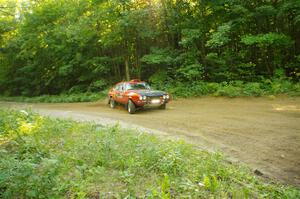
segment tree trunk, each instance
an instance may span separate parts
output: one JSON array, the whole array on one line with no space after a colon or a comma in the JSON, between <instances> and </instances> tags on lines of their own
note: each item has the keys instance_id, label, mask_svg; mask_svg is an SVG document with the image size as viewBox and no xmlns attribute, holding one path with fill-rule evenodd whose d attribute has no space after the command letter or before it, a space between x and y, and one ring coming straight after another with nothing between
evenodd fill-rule
<instances>
[{"instance_id":1,"label":"tree trunk","mask_svg":"<svg viewBox=\"0 0 300 199\"><path fill-rule=\"evenodd\" d=\"M140 53L139 52L141 49L139 43L140 45L139 40L137 35L137 37L135 47L135 62L137 74L137 78L140 79L141 79L141 68L139 56Z\"/></svg>"},{"instance_id":2,"label":"tree trunk","mask_svg":"<svg viewBox=\"0 0 300 199\"><path fill-rule=\"evenodd\" d=\"M127 81L131 80L130 79L129 65L128 61L129 63L129 58L126 54L125 59L125 76Z\"/></svg>"}]
</instances>

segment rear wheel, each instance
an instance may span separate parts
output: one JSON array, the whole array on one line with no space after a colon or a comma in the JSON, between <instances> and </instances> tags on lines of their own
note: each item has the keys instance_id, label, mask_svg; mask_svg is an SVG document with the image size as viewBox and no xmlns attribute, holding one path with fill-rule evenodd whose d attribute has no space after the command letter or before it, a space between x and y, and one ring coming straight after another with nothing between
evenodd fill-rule
<instances>
[{"instance_id":1,"label":"rear wheel","mask_svg":"<svg viewBox=\"0 0 300 199\"><path fill-rule=\"evenodd\" d=\"M132 114L136 112L136 108L134 103L130 100L129 99L127 106L128 113Z\"/></svg>"},{"instance_id":2,"label":"rear wheel","mask_svg":"<svg viewBox=\"0 0 300 199\"><path fill-rule=\"evenodd\" d=\"M159 109L166 109L166 104L163 104L159 106Z\"/></svg>"},{"instance_id":3,"label":"rear wheel","mask_svg":"<svg viewBox=\"0 0 300 199\"><path fill-rule=\"evenodd\" d=\"M111 97L109 103L110 104L110 108L114 109L116 107L116 103Z\"/></svg>"}]
</instances>

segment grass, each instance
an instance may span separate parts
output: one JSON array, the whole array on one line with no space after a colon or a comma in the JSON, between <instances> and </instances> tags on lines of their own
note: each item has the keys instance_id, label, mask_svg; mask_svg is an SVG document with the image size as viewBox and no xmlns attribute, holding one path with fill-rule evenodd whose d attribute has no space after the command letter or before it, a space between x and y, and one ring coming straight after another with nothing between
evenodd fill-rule
<instances>
[{"instance_id":1,"label":"grass","mask_svg":"<svg viewBox=\"0 0 300 199\"><path fill-rule=\"evenodd\" d=\"M0 198L300 198L300 192L295 188L265 181L254 176L248 168L228 163L221 154L199 150L181 141L174 141L162 140L152 135L119 128L119 126L107 127L91 123L82 123L69 120L51 119L26 111L15 111L3 108L0 112Z\"/></svg>"},{"instance_id":2,"label":"grass","mask_svg":"<svg viewBox=\"0 0 300 199\"><path fill-rule=\"evenodd\" d=\"M10 97L0 96L0 101L11 101L18 102L37 103L41 103L39 102L46 103L62 103L81 102L87 102L96 101L100 99L103 99L107 94L104 90L103 92L95 93L89 93L91 92L85 93L70 94L50 95L43 95L34 97L30 97L20 96Z\"/></svg>"}]
</instances>

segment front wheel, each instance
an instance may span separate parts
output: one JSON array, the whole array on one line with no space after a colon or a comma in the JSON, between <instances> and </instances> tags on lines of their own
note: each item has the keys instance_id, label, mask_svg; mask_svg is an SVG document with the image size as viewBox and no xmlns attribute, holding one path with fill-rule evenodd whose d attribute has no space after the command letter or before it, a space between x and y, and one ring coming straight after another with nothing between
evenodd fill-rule
<instances>
[{"instance_id":1,"label":"front wheel","mask_svg":"<svg viewBox=\"0 0 300 199\"><path fill-rule=\"evenodd\" d=\"M116 106L116 102L111 98L109 102L110 106L110 108L114 109Z\"/></svg>"},{"instance_id":2,"label":"front wheel","mask_svg":"<svg viewBox=\"0 0 300 199\"><path fill-rule=\"evenodd\" d=\"M134 103L130 100L129 99L127 106L128 113L132 114L136 112L136 108Z\"/></svg>"},{"instance_id":3,"label":"front wheel","mask_svg":"<svg viewBox=\"0 0 300 199\"><path fill-rule=\"evenodd\" d=\"M163 104L159 106L159 109L166 109L166 104Z\"/></svg>"}]
</instances>

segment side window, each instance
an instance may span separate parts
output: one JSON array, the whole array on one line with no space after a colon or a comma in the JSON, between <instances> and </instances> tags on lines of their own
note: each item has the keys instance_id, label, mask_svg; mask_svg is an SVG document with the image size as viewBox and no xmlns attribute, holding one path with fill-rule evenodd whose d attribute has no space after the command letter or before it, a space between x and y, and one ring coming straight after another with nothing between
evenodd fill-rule
<instances>
[{"instance_id":1,"label":"side window","mask_svg":"<svg viewBox=\"0 0 300 199\"><path fill-rule=\"evenodd\" d=\"M127 83L123 83L125 84L122 84L122 91L126 91L127 89Z\"/></svg>"},{"instance_id":2,"label":"side window","mask_svg":"<svg viewBox=\"0 0 300 199\"><path fill-rule=\"evenodd\" d=\"M114 90L117 91L124 91L125 89L125 87L126 83L119 83L119 84L115 86Z\"/></svg>"},{"instance_id":3,"label":"side window","mask_svg":"<svg viewBox=\"0 0 300 199\"><path fill-rule=\"evenodd\" d=\"M117 84L114 89L114 91L120 91L120 88L122 84Z\"/></svg>"}]
</instances>

